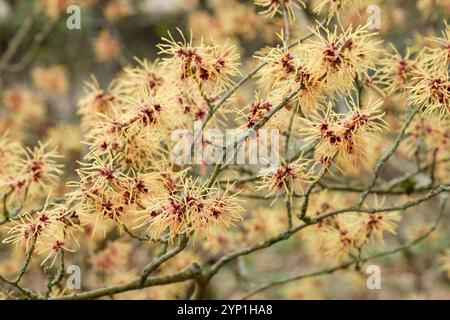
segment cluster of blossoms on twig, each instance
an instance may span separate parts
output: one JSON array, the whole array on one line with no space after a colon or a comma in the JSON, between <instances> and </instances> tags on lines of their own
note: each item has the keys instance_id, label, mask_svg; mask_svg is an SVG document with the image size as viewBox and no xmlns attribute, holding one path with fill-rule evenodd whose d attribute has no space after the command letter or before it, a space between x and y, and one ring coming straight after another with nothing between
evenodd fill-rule
<instances>
[{"instance_id":1,"label":"cluster of blossoms on twig","mask_svg":"<svg viewBox=\"0 0 450 320\"><path fill-rule=\"evenodd\" d=\"M356 166L361 160L365 160L367 150L371 148L371 143L375 134L386 128L383 118L383 113L381 110L382 103L380 99L374 103L369 104L365 109L361 110L360 106L354 100L346 101L349 109L348 113L344 115L335 113L329 105L323 115L312 116L311 120L305 120L305 126L299 130L305 137L306 143L312 143L319 140L315 148L316 157L319 162L325 164L335 161L339 166L347 168L352 166Z\"/></svg>"},{"instance_id":2,"label":"cluster of blossoms on twig","mask_svg":"<svg viewBox=\"0 0 450 320\"><path fill-rule=\"evenodd\" d=\"M448 118L450 113L450 84L448 78L448 66L450 55L448 44L450 40L450 27L445 23L445 28L442 33L442 37L435 37L429 38L429 44L420 50L416 49L413 55L409 48L403 56L393 47L394 53L386 55L381 61L379 69L372 79L368 79L370 83L375 83L384 89L388 94L397 93L403 93L407 95L411 104L423 109L425 114L439 114L441 118Z\"/></svg>"},{"instance_id":3,"label":"cluster of blossoms on twig","mask_svg":"<svg viewBox=\"0 0 450 320\"><path fill-rule=\"evenodd\" d=\"M173 129L189 127L192 120L204 120L213 100L232 85L231 77L238 75L237 56L232 47L211 44L187 42L180 31L183 41L178 42L170 35L160 47L165 58L154 63L138 59L138 66L125 69L107 90L102 90L94 77L91 83L86 83L86 94L79 100L79 113L82 119L88 150L78 171L79 181L67 184L73 190L64 196L64 207L48 204L52 209L42 209L35 220L31 212L19 217L19 221L9 231L11 235L4 241L25 244L28 250L32 239L37 238L37 244L54 250L37 250L41 253L55 258L65 244L76 240L75 232L82 229L72 230L72 224L63 224L60 214L76 220L76 225L91 225L93 235L98 231L104 234L112 228L131 230L142 229L151 240L158 241L162 238L173 240L180 234L190 235L195 230L197 236L209 236L241 219L242 208L233 195L229 195L229 188L222 190L219 185L193 179L187 171L169 164L169 146L161 142L169 142ZM13 167L10 171L5 165L4 184L10 186L13 193L10 198L24 196L29 187L39 186L48 188L56 183L56 177L62 173L53 160L55 156L54 151L46 152L45 146L41 146L21 161L14 161L16 155L5 154ZM15 147L4 139L5 152L12 151Z\"/></svg>"},{"instance_id":4,"label":"cluster of blossoms on twig","mask_svg":"<svg viewBox=\"0 0 450 320\"><path fill-rule=\"evenodd\" d=\"M378 53L380 42L373 39L376 34L368 32L365 28L360 27L355 30L349 28L340 33L336 31L332 32L320 25L313 31L319 40L308 41L287 49L285 45L271 49L266 53L262 52L257 57L268 64L261 69L261 78L260 83L262 88L271 91L271 95L278 98L286 95L293 91L298 90L295 99L301 107L304 112L309 112L324 104L329 99L333 99L335 93L348 94L352 90L355 77L365 76L370 68L374 68Z\"/></svg>"}]
</instances>

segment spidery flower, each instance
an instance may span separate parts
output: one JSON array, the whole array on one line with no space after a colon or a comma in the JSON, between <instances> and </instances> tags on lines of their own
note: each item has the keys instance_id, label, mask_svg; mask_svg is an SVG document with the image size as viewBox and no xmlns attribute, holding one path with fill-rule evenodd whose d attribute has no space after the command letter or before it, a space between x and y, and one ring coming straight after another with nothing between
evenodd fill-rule
<instances>
[{"instance_id":1,"label":"spidery flower","mask_svg":"<svg viewBox=\"0 0 450 320\"><path fill-rule=\"evenodd\" d=\"M443 118L450 116L450 83L447 69L446 70L431 72L424 69L417 69L417 75L413 78L414 86L409 87L409 93L410 91L409 99L412 104L422 109L427 114L437 113Z\"/></svg>"},{"instance_id":2,"label":"spidery flower","mask_svg":"<svg viewBox=\"0 0 450 320\"><path fill-rule=\"evenodd\" d=\"M282 13L283 10L285 10L290 19L294 21L295 17L294 8L306 7L303 0L254 0L254 3L258 6L264 9L259 13L270 17L268 18L272 18L278 13Z\"/></svg>"},{"instance_id":3,"label":"spidery flower","mask_svg":"<svg viewBox=\"0 0 450 320\"><path fill-rule=\"evenodd\" d=\"M302 192L306 185L313 180L314 176L310 171L311 161L304 159L302 155L295 162L289 163L283 162L281 166L264 170L261 176L262 180L258 188L259 190L264 189L268 190L266 197L276 195L276 199L280 193L284 193L290 200L293 195Z\"/></svg>"},{"instance_id":4,"label":"spidery flower","mask_svg":"<svg viewBox=\"0 0 450 320\"><path fill-rule=\"evenodd\" d=\"M300 129L300 133L304 135L307 143L317 143L315 147L316 159L322 163L326 163L335 158L339 167L346 168L350 166L354 168L358 162L364 159L367 149L371 142L371 138L374 133L381 131L386 128L383 118L384 113L381 111L382 101L369 102L366 108L362 109L356 101L352 100L347 100L347 105L350 111L346 114L338 114L333 111L330 104L325 113L312 116L310 120L306 119L301 121L306 125Z\"/></svg>"}]
</instances>

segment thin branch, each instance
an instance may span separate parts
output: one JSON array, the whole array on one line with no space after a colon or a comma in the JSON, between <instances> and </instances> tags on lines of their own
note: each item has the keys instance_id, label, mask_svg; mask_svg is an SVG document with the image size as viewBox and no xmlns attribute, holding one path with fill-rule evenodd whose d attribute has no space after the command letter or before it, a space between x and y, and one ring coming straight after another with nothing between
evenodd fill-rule
<instances>
[{"instance_id":1,"label":"thin branch","mask_svg":"<svg viewBox=\"0 0 450 320\"><path fill-rule=\"evenodd\" d=\"M373 178L364 191L361 195L359 202L360 207L364 202L371 190L375 185L381 171L384 165L394 154L398 148L401 142L404 138L406 134L406 131L413 119L416 114L418 113L419 109L415 107L415 109L411 107L409 114L398 135L393 145L379 160L376 166Z\"/></svg>"},{"instance_id":2,"label":"thin branch","mask_svg":"<svg viewBox=\"0 0 450 320\"><path fill-rule=\"evenodd\" d=\"M308 278L311 278L331 274L337 271L349 268L351 266L356 263L356 260L351 260L353 261L343 263L334 267L318 271L296 275L273 281L259 287L253 290L245 295L241 299L245 300L261 292L274 287L277 286ZM360 262L366 262L378 258L385 256L391 255L399 252L407 250L416 245L428 237L431 233L435 231L441 220L443 216L445 210L445 206L446 200L443 200L441 203L438 217L433 225L429 230L419 237L413 240L408 244L397 248L392 250L387 251L372 255L359 261Z\"/></svg>"},{"instance_id":3,"label":"thin branch","mask_svg":"<svg viewBox=\"0 0 450 320\"><path fill-rule=\"evenodd\" d=\"M148 264L146 265L141 273L140 277L141 285L144 285L150 273L157 269L161 264L173 257L183 250L186 246L189 240L189 236L187 235L182 235L180 238L179 243L176 247L160 256L154 259Z\"/></svg>"},{"instance_id":4,"label":"thin branch","mask_svg":"<svg viewBox=\"0 0 450 320\"><path fill-rule=\"evenodd\" d=\"M197 264L193 263L179 272L173 274L150 278L149 278L142 284L140 276L136 279L126 283L109 287L96 289L82 293L64 296L52 299L53 300L81 300L94 299L106 296L112 296L112 295L124 292L141 289L149 287L181 282L195 278L199 274L201 270Z\"/></svg>"}]
</instances>

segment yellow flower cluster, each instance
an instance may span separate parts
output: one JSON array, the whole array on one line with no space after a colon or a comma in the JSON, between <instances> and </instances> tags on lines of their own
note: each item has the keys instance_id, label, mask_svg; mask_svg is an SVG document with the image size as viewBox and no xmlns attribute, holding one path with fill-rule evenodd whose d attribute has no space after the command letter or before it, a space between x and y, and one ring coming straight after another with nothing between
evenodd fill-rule
<instances>
[{"instance_id":1,"label":"yellow flower cluster","mask_svg":"<svg viewBox=\"0 0 450 320\"><path fill-rule=\"evenodd\" d=\"M339 114L334 111L330 104L324 113L312 116L311 119L303 120L304 126L300 129L300 133L304 135L306 143L315 143L316 158L320 163L325 164L335 161L342 168L354 167L358 164L360 160L364 160L372 142L374 133L379 132L386 128L386 124L383 120L384 113L381 111L382 101L380 100L370 103L364 110L355 100L345 100L350 111L346 114Z\"/></svg>"},{"instance_id":2,"label":"yellow flower cluster","mask_svg":"<svg viewBox=\"0 0 450 320\"><path fill-rule=\"evenodd\" d=\"M261 78L260 83L261 87L277 100L293 91L298 90L296 99L301 107L305 112L319 108L327 99L333 99L333 94L347 94L353 89L355 79L367 75L369 69L374 68L379 52L380 41L372 40L375 34L369 32L365 28L359 27L355 30L351 27L339 33L337 31L331 32L322 26L313 30L318 39L299 44L292 48L280 47L270 49L267 53L262 52L257 57L267 64L260 70Z\"/></svg>"}]
</instances>

